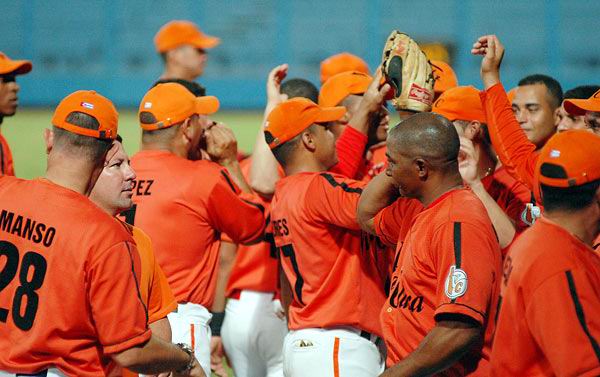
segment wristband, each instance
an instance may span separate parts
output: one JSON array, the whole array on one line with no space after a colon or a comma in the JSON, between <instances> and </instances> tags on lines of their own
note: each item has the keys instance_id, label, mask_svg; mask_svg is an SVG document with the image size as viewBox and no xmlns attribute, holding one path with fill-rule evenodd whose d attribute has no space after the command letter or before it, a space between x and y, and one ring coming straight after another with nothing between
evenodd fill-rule
<instances>
[{"instance_id":1,"label":"wristband","mask_svg":"<svg viewBox=\"0 0 600 377\"><path fill-rule=\"evenodd\" d=\"M192 369L194 365L195 357L194 352L187 344L181 343L176 343L176 347L177 346L182 350L189 356L189 360L185 368L180 370L179 370L174 371L178 374L188 375L189 373Z\"/></svg>"},{"instance_id":2,"label":"wristband","mask_svg":"<svg viewBox=\"0 0 600 377\"><path fill-rule=\"evenodd\" d=\"M225 312L213 312L212 315L212 319L210 323L210 327L212 334L212 336L220 336L221 334L221 328L224 320L225 314Z\"/></svg>"}]
</instances>

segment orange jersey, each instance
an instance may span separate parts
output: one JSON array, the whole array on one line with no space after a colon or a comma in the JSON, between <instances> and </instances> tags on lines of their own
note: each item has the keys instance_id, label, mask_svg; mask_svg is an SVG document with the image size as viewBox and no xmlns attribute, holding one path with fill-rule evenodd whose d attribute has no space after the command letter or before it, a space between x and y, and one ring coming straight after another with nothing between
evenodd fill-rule
<instances>
[{"instance_id":1,"label":"orange jersey","mask_svg":"<svg viewBox=\"0 0 600 377\"><path fill-rule=\"evenodd\" d=\"M357 204L364 183L347 179L333 173L299 173L281 179L277 184L271 207L271 217L275 242L278 248L282 267L294 294L289 310L289 328L293 330L305 328L325 328L337 326L351 326L382 336L377 314L384 302L383 280L379 273L375 256L370 254L370 250L363 247L360 228L356 219Z\"/></svg>"},{"instance_id":2,"label":"orange jersey","mask_svg":"<svg viewBox=\"0 0 600 377\"><path fill-rule=\"evenodd\" d=\"M512 108L502 84L499 83L480 93L486 116L489 133L493 146L501 161L511 175L516 178L524 184L532 191L534 187L534 172L538 156L535 145L529 141L525 133L520 126L512 110Z\"/></svg>"},{"instance_id":3,"label":"orange jersey","mask_svg":"<svg viewBox=\"0 0 600 377\"><path fill-rule=\"evenodd\" d=\"M416 349L425 337L445 314L458 314L467 316L481 324L485 331L485 346L471 351L456 364L445 371L441 375L461 375L474 370L483 375L487 369L495 314L499 294L501 270L501 255L494 231L484 206L469 189L457 189L444 194L421 212L418 205L413 204L414 200L401 199L380 212L375 219L377 233L388 239L399 233L398 247L390 294L381 311L381 320L388 352L387 365L392 366L405 358Z\"/></svg>"},{"instance_id":4,"label":"orange jersey","mask_svg":"<svg viewBox=\"0 0 600 377\"><path fill-rule=\"evenodd\" d=\"M242 290L250 290L262 292L276 292L278 289L278 270L277 255L274 244L272 232L268 232L265 237L267 241L258 243L253 245L239 245L236 255L233 267L231 271L226 290L226 296L231 297L237 294ZM243 175L248 179L251 165L251 158L247 158L240 163ZM265 217L270 218L268 211L270 201L260 199L260 202L266 210Z\"/></svg>"},{"instance_id":5,"label":"orange jersey","mask_svg":"<svg viewBox=\"0 0 600 377\"><path fill-rule=\"evenodd\" d=\"M367 154L368 159L364 159L364 164L360 170L357 175L357 179L368 182L376 176L381 173L385 171L387 164L387 160L386 156L387 146L384 142L370 148Z\"/></svg>"},{"instance_id":6,"label":"orange jersey","mask_svg":"<svg viewBox=\"0 0 600 377\"><path fill-rule=\"evenodd\" d=\"M520 233L529 227L526 216L526 204L530 202L532 197L532 192L523 184L510 175L503 165L490 175L482 179L482 183L485 189L492 198L496 201L499 206L508 216L514 223L516 228L516 232Z\"/></svg>"},{"instance_id":7,"label":"orange jersey","mask_svg":"<svg viewBox=\"0 0 600 377\"><path fill-rule=\"evenodd\" d=\"M24 180L3 175L0 179L0 254L3 258L0 283L0 370L27 373L33 373L55 366L68 375L87 376L103 375L115 366L107 355L118 353L145 342L152 336L147 326L147 314L138 292L140 261L138 252L131 236L121 224L101 210L84 196L45 180Z\"/></svg>"},{"instance_id":8,"label":"orange jersey","mask_svg":"<svg viewBox=\"0 0 600 377\"><path fill-rule=\"evenodd\" d=\"M12 153L7 141L0 132L0 175L8 175L15 176L14 170Z\"/></svg>"},{"instance_id":9,"label":"orange jersey","mask_svg":"<svg viewBox=\"0 0 600 377\"><path fill-rule=\"evenodd\" d=\"M128 223L132 223L144 230L150 237L154 245L156 258L166 275L170 286L179 302L190 302L210 308L214 299L221 232L227 233L235 243L248 243L262 236L265 224L262 206L244 198L225 170L215 163L208 161L192 161L177 156L167 151L148 150L139 152L131 158L131 163L137 175L133 198L135 205L125 216Z\"/></svg>"},{"instance_id":10,"label":"orange jersey","mask_svg":"<svg viewBox=\"0 0 600 377\"><path fill-rule=\"evenodd\" d=\"M514 243L505 261L502 289L502 303L498 318L492 353L492 376L600 376L600 370L600 279L600 256L563 228L543 216Z\"/></svg>"}]
</instances>

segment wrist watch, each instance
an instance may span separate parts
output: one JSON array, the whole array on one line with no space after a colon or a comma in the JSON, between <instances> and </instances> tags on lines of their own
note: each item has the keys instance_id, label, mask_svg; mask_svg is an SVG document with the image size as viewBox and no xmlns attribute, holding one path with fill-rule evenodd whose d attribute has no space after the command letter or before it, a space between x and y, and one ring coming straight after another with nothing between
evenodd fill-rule
<instances>
[{"instance_id":1,"label":"wrist watch","mask_svg":"<svg viewBox=\"0 0 600 377\"><path fill-rule=\"evenodd\" d=\"M194 352L187 344L183 343L176 343L176 347L177 346L182 350L189 356L189 360L185 368L180 370L176 370L175 372L179 374L189 374L189 373L192 369L194 365L195 357Z\"/></svg>"}]
</instances>

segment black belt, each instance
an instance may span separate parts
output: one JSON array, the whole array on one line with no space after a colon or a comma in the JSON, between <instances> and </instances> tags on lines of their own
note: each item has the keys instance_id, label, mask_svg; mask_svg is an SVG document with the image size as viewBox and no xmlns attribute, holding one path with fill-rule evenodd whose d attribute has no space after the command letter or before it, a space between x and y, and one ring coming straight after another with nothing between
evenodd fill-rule
<instances>
[{"instance_id":1,"label":"black belt","mask_svg":"<svg viewBox=\"0 0 600 377\"><path fill-rule=\"evenodd\" d=\"M21 373L15 375L18 377L46 377L48 372L48 370L44 370L33 374L23 374Z\"/></svg>"},{"instance_id":2,"label":"black belt","mask_svg":"<svg viewBox=\"0 0 600 377\"><path fill-rule=\"evenodd\" d=\"M360 336L366 339L366 340L371 341L372 337L372 334L366 331L362 330L360 334Z\"/></svg>"}]
</instances>

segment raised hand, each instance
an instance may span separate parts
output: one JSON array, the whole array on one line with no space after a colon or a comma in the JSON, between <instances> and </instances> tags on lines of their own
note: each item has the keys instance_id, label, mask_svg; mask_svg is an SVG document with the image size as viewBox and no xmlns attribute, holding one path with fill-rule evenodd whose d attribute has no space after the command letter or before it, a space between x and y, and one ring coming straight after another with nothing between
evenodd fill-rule
<instances>
[{"instance_id":1,"label":"raised hand","mask_svg":"<svg viewBox=\"0 0 600 377\"><path fill-rule=\"evenodd\" d=\"M276 67L271 70L268 76L266 88L267 92L267 100L271 105L275 105L286 100L288 96L280 93L281 84L287 75L288 68L288 64L283 64Z\"/></svg>"},{"instance_id":2,"label":"raised hand","mask_svg":"<svg viewBox=\"0 0 600 377\"><path fill-rule=\"evenodd\" d=\"M479 176L479 171L478 167L479 157L473 145L472 141L464 137L460 137L460 148L458 160L459 162L459 171L464 182L470 186L480 181L482 177Z\"/></svg>"},{"instance_id":3,"label":"raised hand","mask_svg":"<svg viewBox=\"0 0 600 377\"><path fill-rule=\"evenodd\" d=\"M225 165L237 159L237 141L233 132L229 127L221 123L215 123L205 131L206 143L206 151L212 160L222 165Z\"/></svg>"},{"instance_id":4,"label":"raised hand","mask_svg":"<svg viewBox=\"0 0 600 377\"><path fill-rule=\"evenodd\" d=\"M501 65L505 50L504 46L501 43L496 35L486 35L478 38L471 49L471 53L475 55L482 55L483 57L481 64L481 69L480 71L482 80L486 89L500 82L500 77L499 70Z\"/></svg>"}]
</instances>

